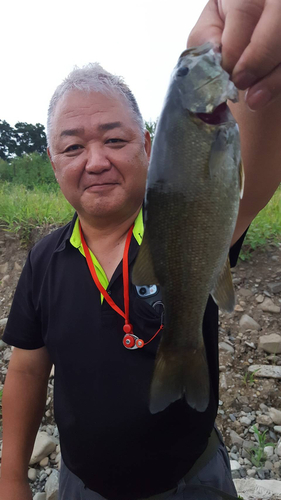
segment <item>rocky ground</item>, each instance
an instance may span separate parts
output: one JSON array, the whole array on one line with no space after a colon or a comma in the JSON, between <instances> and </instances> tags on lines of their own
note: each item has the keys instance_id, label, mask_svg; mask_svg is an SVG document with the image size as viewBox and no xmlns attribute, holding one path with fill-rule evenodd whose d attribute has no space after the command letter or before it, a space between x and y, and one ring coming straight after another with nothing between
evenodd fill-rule
<instances>
[{"instance_id":1,"label":"rocky ground","mask_svg":"<svg viewBox=\"0 0 281 500\"><path fill-rule=\"evenodd\" d=\"M244 262L240 261L233 273L237 299L235 311L231 314L220 314L220 402L217 423L223 435L228 448L233 476L240 495L246 500L271 498L273 500L281 499L281 309L281 242L278 247L269 245L265 250L255 251L249 261ZM57 428L53 419L52 401L53 379L52 374L49 381L48 395L45 413L30 463L29 476L30 484L36 500L56 500L60 461L60 452ZM6 321L15 287L28 251L21 247L18 236L2 232L0 234L0 335ZM0 390L4 380L12 350L0 340ZM38 237L39 229L33 236L33 243Z\"/></svg>"}]
</instances>

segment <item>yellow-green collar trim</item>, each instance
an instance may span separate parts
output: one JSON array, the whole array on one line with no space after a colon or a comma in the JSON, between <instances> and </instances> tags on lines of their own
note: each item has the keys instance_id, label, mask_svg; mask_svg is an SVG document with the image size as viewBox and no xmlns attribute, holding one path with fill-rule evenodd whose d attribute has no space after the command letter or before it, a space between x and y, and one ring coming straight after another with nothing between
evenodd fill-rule
<instances>
[{"instance_id":1,"label":"yellow-green collar trim","mask_svg":"<svg viewBox=\"0 0 281 500\"><path fill-rule=\"evenodd\" d=\"M133 235L140 246L142 240L144 231L143 220L142 209L141 209L135 220L133 231ZM79 218L77 217L70 240L70 242L75 248L79 249L80 253L85 257L80 235L79 226ZM109 283L106 275L102 267L90 249L90 254L98 277L100 282L105 289L107 288ZM101 294L101 302L103 302L103 297Z\"/></svg>"}]
</instances>

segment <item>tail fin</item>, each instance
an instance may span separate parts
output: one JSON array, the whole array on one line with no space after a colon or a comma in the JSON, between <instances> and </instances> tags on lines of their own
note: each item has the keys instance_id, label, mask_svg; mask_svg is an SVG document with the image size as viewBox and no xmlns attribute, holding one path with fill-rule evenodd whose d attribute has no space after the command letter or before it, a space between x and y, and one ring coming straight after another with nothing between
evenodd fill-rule
<instances>
[{"instance_id":1,"label":"tail fin","mask_svg":"<svg viewBox=\"0 0 281 500\"><path fill-rule=\"evenodd\" d=\"M201 412L205 411L209 403L209 394L210 390L209 373L204 344L195 349L190 352L174 352L164 351L160 348L157 356L155 369L151 386L150 401L150 410L153 414L163 410L173 402L179 399L184 395L187 403L194 409Z\"/></svg>"}]
</instances>

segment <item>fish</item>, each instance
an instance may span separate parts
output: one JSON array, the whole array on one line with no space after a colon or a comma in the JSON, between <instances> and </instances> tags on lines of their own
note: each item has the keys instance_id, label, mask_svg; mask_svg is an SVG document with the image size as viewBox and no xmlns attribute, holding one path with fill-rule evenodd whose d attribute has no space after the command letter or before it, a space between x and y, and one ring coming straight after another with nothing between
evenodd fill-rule
<instances>
[{"instance_id":1,"label":"fish","mask_svg":"<svg viewBox=\"0 0 281 500\"><path fill-rule=\"evenodd\" d=\"M236 223L243 186L243 174L238 126L227 104L228 98L234 102L238 101L238 92L228 74L221 66L221 53L219 48L209 42L201 46L189 48L182 53L173 72L162 111L156 129L148 171L144 205L145 229L143 239L132 273L132 282L138 286L155 284L160 286L165 307L165 323L155 362L154 374L151 382L149 407L152 414L162 411L178 399L184 398L189 406L199 412L207 410L210 398L210 385L209 370L202 331L203 318L207 302L210 294L221 309L229 312L233 310L235 301L228 254Z\"/></svg>"}]
</instances>

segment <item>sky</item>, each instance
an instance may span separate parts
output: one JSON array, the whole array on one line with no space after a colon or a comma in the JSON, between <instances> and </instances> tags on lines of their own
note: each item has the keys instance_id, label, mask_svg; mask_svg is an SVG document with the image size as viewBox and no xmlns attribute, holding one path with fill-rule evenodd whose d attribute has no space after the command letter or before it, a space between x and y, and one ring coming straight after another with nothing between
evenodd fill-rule
<instances>
[{"instance_id":1,"label":"sky","mask_svg":"<svg viewBox=\"0 0 281 500\"><path fill-rule=\"evenodd\" d=\"M160 113L172 70L179 56L186 46L187 37L207 2L203 0L102 0L3 0L1 7L1 40L0 119L5 120L13 126L18 121L46 124L46 117L49 101L55 89L75 66L82 66L90 62L99 62L108 71L123 76L126 82L134 93L145 121L155 121Z\"/></svg>"}]
</instances>

